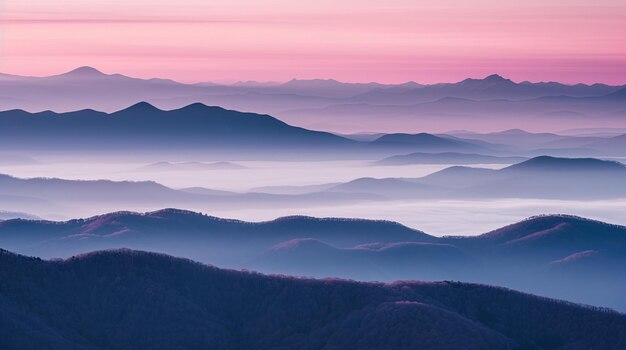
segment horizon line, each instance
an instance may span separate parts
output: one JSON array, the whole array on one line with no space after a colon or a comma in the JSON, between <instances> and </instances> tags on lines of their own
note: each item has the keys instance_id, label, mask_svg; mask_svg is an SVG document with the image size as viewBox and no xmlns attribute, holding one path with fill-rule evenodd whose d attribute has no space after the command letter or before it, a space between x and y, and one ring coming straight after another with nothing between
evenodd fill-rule
<instances>
[{"instance_id":1,"label":"horizon line","mask_svg":"<svg viewBox=\"0 0 626 350\"><path fill-rule=\"evenodd\" d=\"M335 82L343 84L355 84L362 85L375 84L391 86L396 86L408 84L415 84L423 86L431 86L445 84L454 84L469 80L484 80L491 77L495 77L510 81L516 84L530 83L533 84L542 84L557 83L562 85L571 86L583 85L586 86L603 85L615 87L622 87L626 86L626 82L615 85L608 83L600 82L590 83L565 83L553 80L543 81L531 81L529 80L515 81L504 76L498 73L492 73L480 78L469 76L461 80L455 81L428 83L421 83L417 80L408 80L400 82L388 83L384 83L376 81L346 81L333 78L317 78L303 79L295 77L288 80L280 81L263 81L244 79L234 80L227 82L216 80L217 81L205 80L190 82L186 82L172 78L162 77L139 77L117 72L115 73L106 73L99 69L88 65L83 65L63 72L49 75L26 75L4 72L0 72L0 75L10 76L24 78L48 78L62 76L80 72L82 70L88 70L96 74L100 74L108 76L113 76L118 75L130 78L145 80L168 80L180 84L189 85L208 84L212 84L220 86L231 86L239 84L263 84L267 86L278 86L296 81L316 81Z\"/></svg>"}]
</instances>

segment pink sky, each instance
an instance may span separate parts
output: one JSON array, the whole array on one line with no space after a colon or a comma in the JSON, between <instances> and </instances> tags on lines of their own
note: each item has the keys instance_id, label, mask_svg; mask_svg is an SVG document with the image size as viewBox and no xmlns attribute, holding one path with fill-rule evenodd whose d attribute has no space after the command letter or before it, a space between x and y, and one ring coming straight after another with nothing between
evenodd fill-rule
<instances>
[{"instance_id":1,"label":"pink sky","mask_svg":"<svg viewBox=\"0 0 626 350\"><path fill-rule=\"evenodd\" d=\"M525 1L465 0L340 0L211 0L63 0L0 0L0 72L29 75L51 75L85 65L93 66L105 72L142 77L165 77L187 82L208 81L229 82L241 80L284 81L293 78L332 78L344 81L402 82L412 80L425 83L451 81L497 73L516 80L625 84L626 77L626 0L529 0Z\"/></svg>"}]
</instances>

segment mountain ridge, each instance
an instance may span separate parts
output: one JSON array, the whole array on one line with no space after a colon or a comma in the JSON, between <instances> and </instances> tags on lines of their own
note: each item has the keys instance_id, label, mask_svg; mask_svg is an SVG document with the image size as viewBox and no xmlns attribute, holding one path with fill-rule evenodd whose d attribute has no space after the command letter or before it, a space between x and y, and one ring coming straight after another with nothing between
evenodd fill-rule
<instances>
[{"instance_id":1,"label":"mountain ridge","mask_svg":"<svg viewBox=\"0 0 626 350\"><path fill-rule=\"evenodd\" d=\"M146 102L141 102L111 114L87 110L66 113L42 112L33 114L21 111L12 111L0 112L0 135L5 145L14 148L21 144L27 145L32 148L45 142L48 147L70 147L61 145L57 141L59 136L68 136L69 140L80 140L83 148L95 147L100 148L113 144L128 147L158 147L163 137L170 140L168 147L188 147L202 145L227 146L231 148L240 143L239 148L247 146L245 142L267 148L283 147L286 143L291 147L302 147L313 144L319 147L357 145L357 141L349 140L329 133L309 130L289 125L268 115L245 113L197 103L173 110L162 110ZM64 141L69 145L71 141Z\"/></svg>"},{"instance_id":2,"label":"mountain ridge","mask_svg":"<svg viewBox=\"0 0 626 350\"><path fill-rule=\"evenodd\" d=\"M298 279L217 269L191 261L158 254L126 250L95 252L60 261L44 261L17 255L0 250L0 275L5 282L0 287L0 303L5 311L0 316L4 326L0 330L4 344L10 347L71 347L78 350L107 347L124 347L173 349L193 345L204 349L275 348L329 348L325 344L344 349L379 349L391 346L396 348L449 349L462 347L468 349L503 348L524 349L532 344L535 349L567 348L577 346L611 348L626 344L626 338L617 330L626 326L626 315L542 298L501 288L451 282L398 282L393 284L367 283L350 281ZM309 300L324 305L333 305L333 313L320 309ZM134 307L123 312L120 301L131 303ZM565 327L550 327L554 324L569 325Z\"/></svg>"},{"instance_id":3,"label":"mountain ridge","mask_svg":"<svg viewBox=\"0 0 626 350\"><path fill-rule=\"evenodd\" d=\"M482 78L469 78L457 82L422 85L410 82L395 84L369 83L350 83L321 79L297 80L276 84L186 84L166 79L140 79L117 74L98 73L94 68L79 68L72 73L68 72L55 76L43 77L3 77L0 82L5 109L23 109L33 112L47 110L62 112L91 108L111 113L141 101L147 101L163 109L174 109L196 102L220 106L229 109L255 112L274 115L292 124L304 127L351 133L376 128L382 119L390 128L378 131L392 132L406 131L407 120L419 119L434 132L442 128L439 122L445 121L449 127L451 121L460 127L475 127L474 123L462 121L477 116L488 117L490 123L502 127L519 127L521 119L513 110L533 119L551 115L550 120L564 120L577 122L571 126L590 127L611 121L610 113L623 114L622 98L602 98L624 88L623 86L547 83L516 83L498 75L493 75ZM370 113L365 113L357 106L362 103L369 104ZM573 115L554 115L560 111L571 111ZM552 96L569 96L564 99ZM408 106L422 103L426 105ZM490 109L494 113L484 113ZM460 98L466 101L451 100Z\"/></svg>"},{"instance_id":4,"label":"mountain ridge","mask_svg":"<svg viewBox=\"0 0 626 350\"><path fill-rule=\"evenodd\" d=\"M0 221L0 246L19 253L48 258L63 258L95 250L122 248L154 251L187 258L224 267L298 276L336 277L373 281L388 281L412 279L432 280L455 280L504 286L541 295L626 311L626 305L619 296L626 291L626 284L618 277L626 266L626 227L572 216L556 215L533 217L478 236L453 237L449 236L437 237L390 221L292 216L261 222L250 222L218 218L186 210L166 209L147 213L120 212L62 222L17 219ZM587 251L597 252L587 258L573 259ZM558 261L572 262L554 264Z\"/></svg>"}]
</instances>

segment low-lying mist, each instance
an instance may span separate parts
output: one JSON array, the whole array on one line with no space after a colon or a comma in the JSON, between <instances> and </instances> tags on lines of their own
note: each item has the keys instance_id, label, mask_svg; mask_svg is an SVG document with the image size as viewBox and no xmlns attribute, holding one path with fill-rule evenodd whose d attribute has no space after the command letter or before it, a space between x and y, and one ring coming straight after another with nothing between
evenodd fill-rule
<instances>
[{"instance_id":1,"label":"low-lying mist","mask_svg":"<svg viewBox=\"0 0 626 350\"><path fill-rule=\"evenodd\" d=\"M126 210L144 212L174 206L218 216L254 221L270 220L278 217L292 215L309 215L319 217L349 217L392 220L437 235L475 235L533 215L549 213L568 213L620 224L626 224L626 199L594 200L523 199L503 198L462 200L457 199L417 198L378 200L347 197L343 199L289 196L323 189L319 185L345 182L364 177L381 178L418 178L446 168L455 164L433 165L373 166L371 161L356 160L348 161L231 161L223 164L180 157L158 161L151 159L129 159L125 161L104 158L75 160L76 159L48 156L33 157L35 162L1 166L0 172L21 178L45 177L78 180L108 179L118 181L152 181L176 189L203 188L220 191L247 192L260 192L278 195L267 199L258 196L230 202L224 197L208 203L195 200L128 201L120 200L69 202L54 205L34 204L28 201L21 202L12 197L0 197L0 211L28 214L51 220L60 220L97 215L107 212ZM498 169L506 165L479 165L473 167Z\"/></svg>"}]
</instances>

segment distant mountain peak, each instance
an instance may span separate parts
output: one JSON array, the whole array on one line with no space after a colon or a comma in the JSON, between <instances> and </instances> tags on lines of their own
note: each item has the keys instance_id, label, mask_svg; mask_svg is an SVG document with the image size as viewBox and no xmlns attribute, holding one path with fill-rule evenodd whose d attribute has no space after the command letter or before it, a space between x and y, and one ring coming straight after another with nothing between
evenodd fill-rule
<instances>
[{"instance_id":1,"label":"distant mountain peak","mask_svg":"<svg viewBox=\"0 0 626 350\"><path fill-rule=\"evenodd\" d=\"M68 72L64 74L62 74L63 76L84 77L93 77L106 75L97 69L89 66L82 66Z\"/></svg>"},{"instance_id":2,"label":"distant mountain peak","mask_svg":"<svg viewBox=\"0 0 626 350\"><path fill-rule=\"evenodd\" d=\"M500 134L505 135L503 134L516 135L527 135L532 134L527 131L522 129L509 129L500 132L494 133L496 134Z\"/></svg>"},{"instance_id":3,"label":"distant mountain peak","mask_svg":"<svg viewBox=\"0 0 626 350\"><path fill-rule=\"evenodd\" d=\"M119 112L140 112L144 113L147 112L162 111L156 107L148 102L143 101L135 104Z\"/></svg>"},{"instance_id":4,"label":"distant mountain peak","mask_svg":"<svg viewBox=\"0 0 626 350\"><path fill-rule=\"evenodd\" d=\"M442 137L427 133L423 133L412 134L400 133L390 134L386 134L380 137L373 141L373 142L377 143L384 142L412 144L416 145L427 146L451 146L458 147L464 145L464 143L459 141Z\"/></svg>"},{"instance_id":5,"label":"distant mountain peak","mask_svg":"<svg viewBox=\"0 0 626 350\"><path fill-rule=\"evenodd\" d=\"M497 74L492 74L482 79L469 78L464 80L459 83L465 85L471 84L472 85L484 85L486 84L490 86L492 85L507 84L515 84L514 82L501 76Z\"/></svg>"},{"instance_id":6,"label":"distant mountain peak","mask_svg":"<svg viewBox=\"0 0 626 350\"><path fill-rule=\"evenodd\" d=\"M483 79L484 81L501 82L506 82L511 80L505 78L498 74L491 74Z\"/></svg>"},{"instance_id":7,"label":"distant mountain peak","mask_svg":"<svg viewBox=\"0 0 626 350\"><path fill-rule=\"evenodd\" d=\"M555 170L568 171L572 170L581 171L626 171L626 166L623 164L615 161L611 161L592 158L561 158L543 155L545 156L539 156L503 169L504 170Z\"/></svg>"},{"instance_id":8,"label":"distant mountain peak","mask_svg":"<svg viewBox=\"0 0 626 350\"><path fill-rule=\"evenodd\" d=\"M194 216L199 217L203 215L200 213L188 210L173 208L166 208L146 213L143 215L150 216Z\"/></svg>"},{"instance_id":9,"label":"distant mountain peak","mask_svg":"<svg viewBox=\"0 0 626 350\"><path fill-rule=\"evenodd\" d=\"M185 106L180 109L185 110L202 110L216 108L222 108L220 107L209 106L203 103L197 102Z\"/></svg>"}]
</instances>

